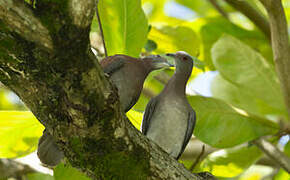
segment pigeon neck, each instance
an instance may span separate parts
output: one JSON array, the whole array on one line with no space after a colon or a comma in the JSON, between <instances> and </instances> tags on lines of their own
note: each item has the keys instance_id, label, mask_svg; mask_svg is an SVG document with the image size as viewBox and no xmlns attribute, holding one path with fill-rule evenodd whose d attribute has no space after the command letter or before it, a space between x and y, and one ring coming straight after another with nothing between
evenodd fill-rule
<instances>
[{"instance_id":1,"label":"pigeon neck","mask_svg":"<svg viewBox=\"0 0 290 180\"><path fill-rule=\"evenodd\" d=\"M183 72L176 70L176 71L172 77L169 81L166 88L165 87L166 91L168 91L178 95L185 96L186 84L191 74Z\"/></svg>"}]
</instances>

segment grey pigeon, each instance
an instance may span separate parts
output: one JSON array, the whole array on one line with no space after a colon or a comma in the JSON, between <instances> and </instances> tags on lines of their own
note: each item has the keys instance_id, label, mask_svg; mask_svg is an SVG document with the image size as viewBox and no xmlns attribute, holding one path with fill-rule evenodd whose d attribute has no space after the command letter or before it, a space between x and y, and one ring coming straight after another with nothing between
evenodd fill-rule
<instances>
[{"instance_id":1,"label":"grey pigeon","mask_svg":"<svg viewBox=\"0 0 290 180\"><path fill-rule=\"evenodd\" d=\"M112 82L117 87L121 105L122 109L126 112L130 110L136 103L140 95L143 88L143 84L148 74L154 70L172 66L172 65L168 63L166 59L158 55L154 55L146 56L142 58L134 58L129 56L123 55L115 55L104 58L100 63L103 69L105 74L109 76L109 78ZM49 166L54 166L58 164L64 157L63 153L57 146L52 136L47 132L49 131L44 130L43 134L39 141L38 146L38 150L37 154L41 162Z\"/></svg>"},{"instance_id":2,"label":"grey pigeon","mask_svg":"<svg viewBox=\"0 0 290 180\"><path fill-rule=\"evenodd\" d=\"M103 69L106 74L109 75L110 79L116 86L118 90L120 99L121 105L124 111L125 112L129 111L136 103L140 95L143 88L143 84L146 78L150 72L166 67L173 66L168 63L166 59L158 55L152 55L141 58L134 58L129 56L123 55L115 55L106 58L100 62Z\"/></svg>"},{"instance_id":3,"label":"grey pigeon","mask_svg":"<svg viewBox=\"0 0 290 180\"><path fill-rule=\"evenodd\" d=\"M166 55L174 57L176 65L176 69L174 74L168 82L161 93L157 96L151 99L147 105L145 111L143 118L142 125L142 133L157 144L170 155L177 159L181 156L192 135L195 124L196 117L195 112L190 105L186 97L185 90L187 82L191 74L193 66L193 61L190 55L184 52L180 51L175 54L168 54Z\"/></svg>"}]
</instances>

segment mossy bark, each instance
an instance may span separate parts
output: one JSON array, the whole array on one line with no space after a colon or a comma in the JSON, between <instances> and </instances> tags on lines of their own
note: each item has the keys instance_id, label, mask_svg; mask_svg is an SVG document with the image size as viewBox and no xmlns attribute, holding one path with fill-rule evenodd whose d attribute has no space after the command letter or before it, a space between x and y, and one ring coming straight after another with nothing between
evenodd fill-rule
<instances>
[{"instance_id":1,"label":"mossy bark","mask_svg":"<svg viewBox=\"0 0 290 180\"><path fill-rule=\"evenodd\" d=\"M84 0L76 2L72 0L59 1L55 0L51 1L46 0L36 1L35 7L16 0L0 1L0 81L16 93L39 120L53 136L70 163L90 176L95 179L202 179L202 177L190 173L174 159L170 157L156 145L148 140L132 126L126 117L120 110L119 102L116 90L105 77L96 58L90 50L89 39L89 31L95 7L93 0ZM19 26L19 23L29 24L36 23L32 26ZM23 16L22 23L17 17ZM33 27L42 27L37 30Z\"/></svg>"}]
</instances>

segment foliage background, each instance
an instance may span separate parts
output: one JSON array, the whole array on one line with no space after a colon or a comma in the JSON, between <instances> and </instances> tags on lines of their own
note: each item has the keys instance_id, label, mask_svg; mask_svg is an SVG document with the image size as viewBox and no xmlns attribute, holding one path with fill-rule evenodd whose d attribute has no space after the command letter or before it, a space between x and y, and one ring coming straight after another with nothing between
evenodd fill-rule
<instances>
[{"instance_id":1,"label":"foliage background","mask_svg":"<svg viewBox=\"0 0 290 180\"><path fill-rule=\"evenodd\" d=\"M289 155L290 149L289 135L283 136L277 135L280 121L287 121L287 114L283 101L279 83L273 62L272 51L269 41L261 31L255 27L253 23L223 1L217 1L229 16L229 20L221 16L209 1L199 0L157 0L129 0L100 0L99 7L108 54L113 55L119 53L137 57L148 54L163 54L167 52L185 51L202 61L193 71L187 89L188 99L197 113L197 121L193 139L199 140L215 149L211 154L204 156L199 164L194 168L193 172L209 171L220 179L262 179L274 172L274 179L286 179L290 177L286 172L276 166L260 165L256 163L263 157L263 153L255 146L251 145L251 141L259 137L268 135L275 144ZM25 156L36 150L38 139L42 133L43 127L14 94L1 84L0 89L0 158L17 158ZM162 90L163 86L173 73L175 69L155 71L148 77L144 85L144 90L137 104L127 114L133 125L139 129L142 119L142 113L148 101ZM54 176L37 173L27 175L27 179L64 179L69 177L79 179L88 179L76 170L66 165L61 164L54 169ZM92 45L96 50L99 57L103 56L97 21L94 17L91 32ZM257 0L246 0L254 7L266 16L265 11ZM289 25L290 17L290 0L283 0L285 10ZM180 160L188 167L195 161L184 158Z\"/></svg>"}]
</instances>

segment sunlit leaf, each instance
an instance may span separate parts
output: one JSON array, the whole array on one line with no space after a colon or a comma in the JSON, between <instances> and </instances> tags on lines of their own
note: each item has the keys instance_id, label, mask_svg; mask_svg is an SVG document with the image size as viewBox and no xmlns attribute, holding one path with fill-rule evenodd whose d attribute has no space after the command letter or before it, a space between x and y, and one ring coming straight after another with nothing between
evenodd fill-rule
<instances>
[{"instance_id":1,"label":"sunlit leaf","mask_svg":"<svg viewBox=\"0 0 290 180\"><path fill-rule=\"evenodd\" d=\"M138 57L141 50L144 46L146 42L148 27L147 20L143 11L141 7L141 0L100 0L99 3L100 18L101 18L104 34L108 55L120 54L124 54L136 57Z\"/></svg>"},{"instance_id":2,"label":"sunlit leaf","mask_svg":"<svg viewBox=\"0 0 290 180\"><path fill-rule=\"evenodd\" d=\"M252 96L257 97L252 99L255 103L259 103L266 106L267 108L270 107L275 111L280 113L286 115L286 110L282 96L279 81L275 72L274 67L270 64L258 53L251 48L240 41L236 39L231 36L226 35L219 39L215 44L212 49L212 55L214 64L217 69L220 73L223 78L228 81L235 85L236 87L241 88L240 91L244 91L243 93L251 94Z\"/></svg>"},{"instance_id":3,"label":"sunlit leaf","mask_svg":"<svg viewBox=\"0 0 290 180\"><path fill-rule=\"evenodd\" d=\"M247 147L242 147L234 148L223 150L221 150L214 152L206 157L201 163L198 171L206 171L211 172L214 176L225 177L234 177L239 175L243 172L253 164L260 158L263 153L255 146Z\"/></svg>"},{"instance_id":4,"label":"sunlit leaf","mask_svg":"<svg viewBox=\"0 0 290 180\"><path fill-rule=\"evenodd\" d=\"M214 147L222 148L231 147L254 139L261 136L269 134L274 134L279 130L278 125L266 119L255 116L234 108L230 106L221 100L216 99L212 98L208 98L199 96L192 96L187 98L191 105L196 112L197 119L196 124L194 131L194 135L204 142Z\"/></svg>"},{"instance_id":5,"label":"sunlit leaf","mask_svg":"<svg viewBox=\"0 0 290 180\"><path fill-rule=\"evenodd\" d=\"M227 20L222 18L208 18L206 19L207 23L201 28L200 33L201 34L204 48L204 55L205 61L210 68L210 69L214 70L215 68L212 61L210 51L214 43L224 34L228 34L233 36L239 39L250 46L254 49L259 52L266 58L268 62L273 63L272 58L272 50L270 46L269 42L261 32L257 31L250 31L242 28L234 24L233 24Z\"/></svg>"},{"instance_id":6,"label":"sunlit leaf","mask_svg":"<svg viewBox=\"0 0 290 180\"><path fill-rule=\"evenodd\" d=\"M35 151L37 146L38 140L41 135L44 128L38 121L31 112L27 111L0 111L0 158L14 158L23 156Z\"/></svg>"},{"instance_id":7,"label":"sunlit leaf","mask_svg":"<svg viewBox=\"0 0 290 180\"><path fill-rule=\"evenodd\" d=\"M157 0L159 1L153 0L142 0L142 6L145 12L147 17L148 17L149 21L151 20L155 20L160 18L165 16L164 10L163 12L164 5L167 0Z\"/></svg>"},{"instance_id":8,"label":"sunlit leaf","mask_svg":"<svg viewBox=\"0 0 290 180\"><path fill-rule=\"evenodd\" d=\"M0 109L3 110L12 110L14 106L13 107L13 103L11 103L7 97L8 92L6 91L8 90L0 89Z\"/></svg>"},{"instance_id":9,"label":"sunlit leaf","mask_svg":"<svg viewBox=\"0 0 290 180\"><path fill-rule=\"evenodd\" d=\"M268 179L269 175L271 175L271 172L275 171L273 170L275 169L269 166L261 165L252 165L251 167L238 177L233 179L244 180L259 180Z\"/></svg>"},{"instance_id":10,"label":"sunlit leaf","mask_svg":"<svg viewBox=\"0 0 290 180\"><path fill-rule=\"evenodd\" d=\"M54 168L54 176L55 180L87 180L92 180L89 178L84 174L78 170L74 168L70 165L68 164L64 164L62 163L58 165Z\"/></svg>"},{"instance_id":11,"label":"sunlit leaf","mask_svg":"<svg viewBox=\"0 0 290 180\"><path fill-rule=\"evenodd\" d=\"M29 174L26 176L28 180L54 180L54 177L50 175L46 174L38 173L32 173L30 174Z\"/></svg>"},{"instance_id":12,"label":"sunlit leaf","mask_svg":"<svg viewBox=\"0 0 290 180\"><path fill-rule=\"evenodd\" d=\"M214 97L221 99L241 109L245 110L250 113L256 114L261 116L265 116L271 114L279 114L284 113L280 111L282 110L278 110L274 108L273 108L266 103L265 104L264 100L256 96L252 93L246 89L243 88L234 83L232 83L226 80L219 74L213 79L211 86L211 91Z\"/></svg>"},{"instance_id":13,"label":"sunlit leaf","mask_svg":"<svg viewBox=\"0 0 290 180\"><path fill-rule=\"evenodd\" d=\"M289 180L290 178L290 174L286 172L286 171L281 168L277 174L275 175L274 180Z\"/></svg>"},{"instance_id":14,"label":"sunlit leaf","mask_svg":"<svg viewBox=\"0 0 290 180\"><path fill-rule=\"evenodd\" d=\"M165 26L156 27L158 26L153 26L149 34L149 39L150 39L157 43L157 48L155 52L158 53L166 53L180 51L185 51L190 54L190 55L195 56L199 53L200 41L198 37L194 31L191 28L183 26L175 26L177 27L163 25Z\"/></svg>"},{"instance_id":15,"label":"sunlit leaf","mask_svg":"<svg viewBox=\"0 0 290 180\"><path fill-rule=\"evenodd\" d=\"M131 110L126 113L127 116L132 124L133 124L139 131L141 127L142 117L143 119L143 114L137 111L131 109Z\"/></svg>"}]
</instances>

